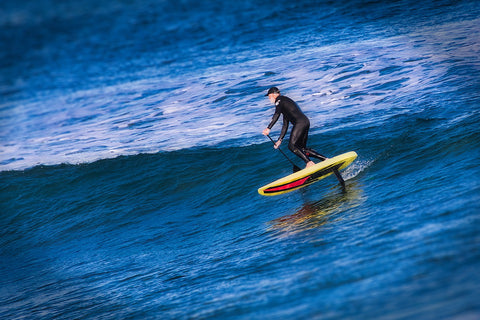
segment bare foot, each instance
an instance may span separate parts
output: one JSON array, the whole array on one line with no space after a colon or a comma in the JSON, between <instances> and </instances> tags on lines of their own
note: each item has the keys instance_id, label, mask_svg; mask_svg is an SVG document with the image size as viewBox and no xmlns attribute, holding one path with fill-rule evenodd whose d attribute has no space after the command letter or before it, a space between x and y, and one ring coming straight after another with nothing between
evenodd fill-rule
<instances>
[{"instance_id":1,"label":"bare foot","mask_svg":"<svg viewBox=\"0 0 480 320\"><path fill-rule=\"evenodd\" d=\"M315 165L316 164L312 161L310 161L306 164L306 168L310 167L311 166Z\"/></svg>"}]
</instances>

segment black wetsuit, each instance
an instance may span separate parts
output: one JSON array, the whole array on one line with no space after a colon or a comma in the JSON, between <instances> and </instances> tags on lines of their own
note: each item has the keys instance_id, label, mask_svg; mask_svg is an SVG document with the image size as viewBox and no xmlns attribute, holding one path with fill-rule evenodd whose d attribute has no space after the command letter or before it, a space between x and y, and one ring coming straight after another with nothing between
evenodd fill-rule
<instances>
[{"instance_id":1,"label":"black wetsuit","mask_svg":"<svg viewBox=\"0 0 480 320\"><path fill-rule=\"evenodd\" d=\"M309 119L305 116L297 104L291 99L285 96L280 95L276 99L275 103L276 107L272 120L268 126L270 130L277 121L282 113L283 115L283 125L279 139L283 139L286 134L290 122L293 124L288 147L293 153L302 159L306 163L310 161L309 156L322 160L322 161L326 159L325 157L314 150L306 147L308 137L308 133L310 125Z\"/></svg>"}]
</instances>

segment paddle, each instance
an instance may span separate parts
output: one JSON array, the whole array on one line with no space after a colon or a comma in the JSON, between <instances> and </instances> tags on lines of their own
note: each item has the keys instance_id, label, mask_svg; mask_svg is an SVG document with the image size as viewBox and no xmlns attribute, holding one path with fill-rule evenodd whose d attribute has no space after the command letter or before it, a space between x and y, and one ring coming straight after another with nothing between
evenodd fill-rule
<instances>
[{"instance_id":1,"label":"paddle","mask_svg":"<svg viewBox=\"0 0 480 320\"><path fill-rule=\"evenodd\" d=\"M278 147L277 149L281 152L284 157L293 165L293 172L296 172L302 170L297 166L296 166L290 158ZM275 143L273 139L268 135L267 136L274 145L275 145Z\"/></svg>"}]
</instances>

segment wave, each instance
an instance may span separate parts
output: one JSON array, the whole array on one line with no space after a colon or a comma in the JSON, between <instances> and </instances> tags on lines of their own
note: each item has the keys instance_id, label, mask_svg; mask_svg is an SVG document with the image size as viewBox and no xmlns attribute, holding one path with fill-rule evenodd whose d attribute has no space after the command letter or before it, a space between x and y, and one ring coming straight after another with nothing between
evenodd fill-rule
<instances>
[{"instance_id":1,"label":"wave","mask_svg":"<svg viewBox=\"0 0 480 320\"><path fill-rule=\"evenodd\" d=\"M178 73L173 65L152 66L137 78L120 73L117 77L88 88L71 87L40 91L37 96L15 98L0 105L0 170L20 170L42 165L91 163L98 160L145 153L154 153L203 147L248 145L262 143L259 128L267 124L273 110L263 95L266 88L274 84L282 88L283 92L296 100L311 119L313 135L333 130L342 135L343 128L376 126L396 115L408 115L424 108L424 104L431 103L427 97L437 94L439 86L455 91L451 86L466 87L462 83L470 83L470 91L475 88L476 81L471 73L457 74L454 70L470 70L476 66L471 57L478 53L478 33L472 32L478 24L476 20L448 23L433 28L428 26L410 33L388 37L378 35L345 43L327 43L314 39L300 50L286 49L282 55L267 53L221 64L203 65Z\"/></svg>"},{"instance_id":2,"label":"wave","mask_svg":"<svg viewBox=\"0 0 480 320\"><path fill-rule=\"evenodd\" d=\"M214 188L229 185L230 191L238 192L243 189L232 186L232 181L237 181L238 185L248 184L252 188L268 176L280 175L288 172L290 166L277 150L273 149L270 142L260 135L255 142L242 145L243 140L234 140L212 147L196 147L173 151L162 151L155 153L120 156L110 159L105 159L83 164L40 165L27 170L14 171L10 170L1 172L4 181L46 177L57 176L65 181L61 184L72 185L79 184L88 189L89 184L101 180L108 181L108 185L137 184L139 189L147 188L152 181L158 178L157 185L149 187L157 191L167 189L175 193L176 187L185 190L192 184ZM327 156L332 156L353 150L359 154L359 158L345 172L346 180L353 179L360 174L370 170L377 170L379 165L383 166L387 165L401 173L401 166L411 167L413 163L427 163L441 157L461 157L479 146L479 134L475 127L480 119L480 113L472 111L462 116L453 116L454 112L448 118L434 118L438 113L434 107L410 114L394 114L384 120L367 124L359 124L355 121L345 122L343 126L313 130L308 144ZM300 165L300 161L291 154L292 159ZM255 172L256 178L252 177L248 172ZM280 146L290 155L285 145ZM245 173L248 178L241 178Z\"/></svg>"}]
</instances>

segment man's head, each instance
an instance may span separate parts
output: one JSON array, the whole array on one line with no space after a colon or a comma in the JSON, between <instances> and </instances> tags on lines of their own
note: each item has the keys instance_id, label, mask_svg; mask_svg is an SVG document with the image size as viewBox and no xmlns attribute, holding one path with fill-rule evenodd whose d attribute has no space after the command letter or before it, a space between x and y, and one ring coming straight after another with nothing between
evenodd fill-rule
<instances>
[{"instance_id":1,"label":"man's head","mask_svg":"<svg viewBox=\"0 0 480 320\"><path fill-rule=\"evenodd\" d=\"M276 87L271 87L268 91L266 95L270 100L274 105L276 99L280 94L280 90Z\"/></svg>"}]
</instances>

